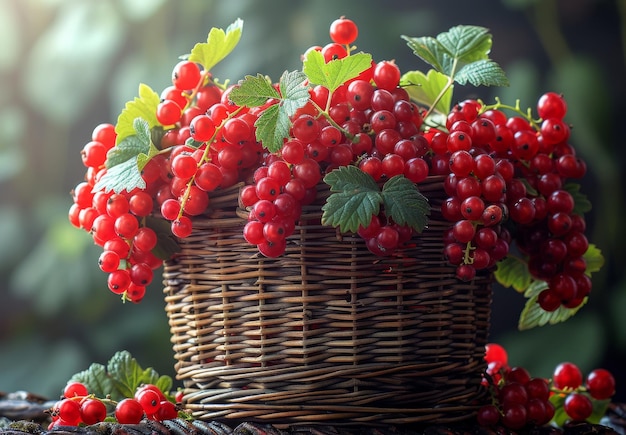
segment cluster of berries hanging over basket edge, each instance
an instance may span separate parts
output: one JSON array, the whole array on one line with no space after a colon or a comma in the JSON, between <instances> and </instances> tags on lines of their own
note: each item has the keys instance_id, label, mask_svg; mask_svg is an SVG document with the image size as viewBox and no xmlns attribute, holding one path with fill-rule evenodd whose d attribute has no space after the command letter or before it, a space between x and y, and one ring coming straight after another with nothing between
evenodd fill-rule
<instances>
[{"instance_id":1,"label":"cluster of berries hanging over basket edge","mask_svg":"<svg viewBox=\"0 0 626 435\"><path fill-rule=\"evenodd\" d=\"M570 128L564 119L568 108L563 96L549 91L536 102L537 119L515 106L497 103L488 105L479 100L465 100L453 106L447 113L436 112L445 88L429 108L414 100L403 74L393 60L368 61L368 65L334 87L313 84L307 75L299 85L305 92L290 83L268 83L277 97L268 97L256 104L238 104L234 101L251 101L236 93L254 76L236 84L219 83L201 63L188 59L174 65L171 85L161 91L157 102L147 97L139 102L148 107L154 124L135 118L135 140L148 137L149 149L134 158L141 177L135 187L119 182L126 172L112 170L127 149L120 146L119 125L99 124L80 154L87 169L85 180L73 188L69 221L88 232L103 250L98 266L108 274L108 287L129 301L140 302L155 271L169 255L158 248L164 219L175 237L184 238L193 233L193 218L209 208L212 192L242 183L239 203L250 212L242 236L268 258L280 256L297 224L302 206L315 200L316 185L336 169L355 168L379 184L403 177L417 191L426 177L441 176L447 197L440 212L450 223L442 254L455 267L460 280L471 280L479 271L490 270L512 253L514 243L532 278L546 283L535 299L545 312L582 306L592 287L584 255L588 248L583 213L569 181L582 178L587 167L569 142ZM422 229L408 221L400 222L382 208L354 230L365 239L367 248L376 255L391 256ZM310 48L303 56L305 62L319 52L325 67L353 57L358 29L354 22L343 17L331 23L329 44ZM287 92L299 96L297 109L288 114L288 128L277 149L259 140L259 130L276 119L266 116L285 109L284 98ZM268 79L256 76L256 87Z\"/></svg>"}]
</instances>

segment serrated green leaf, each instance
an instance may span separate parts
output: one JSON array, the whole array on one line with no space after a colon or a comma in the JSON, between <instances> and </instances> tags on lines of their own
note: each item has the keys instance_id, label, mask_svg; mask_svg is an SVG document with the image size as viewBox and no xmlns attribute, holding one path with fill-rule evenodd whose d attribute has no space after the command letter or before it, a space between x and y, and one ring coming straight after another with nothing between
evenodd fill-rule
<instances>
[{"instance_id":1,"label":"serrated green leaf","mask_svg":"<svg viewBox=\"0 0 626 435\"><path fill-rule=\"evenodd\" d=\"M70 380L83 383L87 388L89 392L99 397L104 397L111 392L113 384L107 373L105 365L94 363L89 366L89 369L79 372L72 376Z\"/></svg>"},{"instance_id":2,"label":"serrated green leaf","mask_svg":"<svg viewBox=\"0 0 626 435\"><path fill-rule=\"evenodd\" d=\"M129 136L136 134L134 123L137 118L145 120L150 128L159 125L156 115L156 111L157 107L160 102L160 96L147 85L141 83L139 86L138 97L126 103L125 107L119 115L117 121L115 128L116 135L116 143L119 144Z\"/></svg>"},{"instance_id":3,"label":"serrated green leaf","mask_svg":"<svg viewBox=\"0 0 626 435\"><path fill-rule=\"evenodd\" d=\"M445 75L460 84L470 83L475 86L483 85L490 86L501 86L508 85L508 81L502 69L488 57L492 43L492 38L487 29L479 26L466 26L462 25L453 27L449 31L439 34L436 38L430 37L416 37L402 36L414 53L437 71Z\"/></svg>"},{"instance_id":4,"label":"serrated green leaf","mask_svg":"<svg viewBox=\"0 0 626 435\"><path fill-rule=\"evenodd\" d=\"M436 38L427 36L425 37L412 37L403 35L400 37L406 41L408 46L413 50L414 54L429 64L438 72L443 73L446 69L442 63L450 63L450 56L443 48Z\"/></svg>"},{"instance_id":5,"label":"serrated green leaf","mask_svg":"<svg viewBox=\"0 0 626 435\"><path fill-rule=\"evenodd\" d=\"M520 293L525 291L532 282L532 277L529 272L526 263L519 258L513 256L509 256L499 262L498 263L494 276L499 283L505 287L512 287Z\"/></svg>"},{"instance_id":6,"label":"serrated green leaf","mask_svg":"<svg viewBox=\"0 0 626 435\"><path fill-rule=\"evenodd\" d=\"M465 63L469 63L487 58L492 45L492 39L487 28L478 26L458 25L450 29L446 32L440 33L436 38L437 40L450 56L459 60Z\"/></svg>"},{"instance_id":7,"label":"serrated green leaf","mask_svg":"<svg viewBox=\"0 0 626 435\"><path fill-rule=\"evenodd\" d=\"M323 212L321 220L322 224L340 228L340 232L357 232L360 226L365 226L369 224L373 215L377 215L380 210L380 206L382 199L380 192L368 190L357 191L341 192L336 192L330 195L325 203L322 207Z\"/></svg>"},{"instance_id":8,"label":"serrated green leaf","mask_svg":"<svg viewBox=\"0 0 626 435\"><path fill-rule=\"evenodd\" d=\"M280 110L279 104L275 104L266 108L259 117L255 123L257 140L266 148L271 152L277 152L283 145L284 138L288 136L291 124L289 118L284 110Z\"/></svg>"},{"instance_id":9,"label":"serrated green leaf","mask_svg":"<svg viewBox=\"0 0 626 435\"><path fill-rule=\"evenodd\" d=\"M402 175L398 175L387 180L383 186L382 193L383 202L386 215L399 225L407 225L421 233L428 223L428 217L430 214L430 208L427 198L421 194L415 184Z\"/></svg>"},{"instance_id":10,"label":"serrated green leaf","mask_svg":"<svg viewBox=\"0 0 626 435\"><path fill-rule=\"evenodd\" d=\"M106 172L98 181L94 187L94 191L101 190L108 192L112 191L118 193L125 190L129 192L136 188L145 189L146 183L141 176L141 171L148 161L160 151L153 145L148 122L142 118L136 118L133 122L133 130L135 134L128 136L121 142L109 150L105 164L107 168Z\"/></svg>"},{"instance_id":11,"label":"serrated green leaf","mask_svg":"<svg viewBox=\"0 0 626 435\"><path fill-rule=\"evenodd\" d=\"M367 190L375 192L379 192L380 188L374 179L368 174L357 167L352 165L339 167L325 175L323 181L330 186L330 190L333 192L345 192L359 190Z\"/></svg>"},{"instance_id":12,"label":"serrated green leaf","mask_svg":"<svg viewBox=\"0 0 626 435\"><path fill-rule=\"evenodd\" d=\"M270 81L262 75L252 76L247 76L244 81L240 83L239 87L233 90L230 97L236 104L252 107L261 106L271 99L277 100L276 104L271 105L264 110L255 123L256 129L256 139L264 145L270 152L277 152L282 146L285 138L288 137L291 124L290 118L297 110L305 105L309 99L308 89L305 85L306 78L302 72L298 71L289 72L285 71L279 82L280 94L274 87Z\"/></svg>"},{"instance_id":13,"label":"serrated green leaf","mask_svg":"<svg viewBox=\"0 0 626 435\"><path fill-rule=\"evenodd\" d=\"M118 193L125 191L129 192L136 188L145 189L146 184L142 177L137 165L137 158L128 160L109 169L105 173L94 186L93 190L96 191L102 190L106 192L112 191Z\"/></svg>"},{"instance_id":14,"label":"serrated green leaf","mask_svg":"<svg viewBox=\"0 0 626 435\"><path fill-rule=\"evenodd\" d=\"M324 182L328 184L332 193L322 208L323 212L321 220L322 224L340 228L340 232L357 232L360 226L365 226L369 224L373 215L378 214L383 198L379 186L371 176L355 166L343 166L328 173L324 178Z\"/></svg>"},{"instance_id":15,"label":"serrated green leaf","mask_svg":"<svg viewBox=\"0 0 626 435\"><path fill-rule=\"evenodd\" d=\"M585 273L590 276L591 274L600 270L604 264L605 259L602 254L600 249L594 244L590 244L588 248L583 257L586 263L586 269Z\"/></svg>"},{"instance_id":16,"label":"serrated green leaf","mask_svg":"<svg viewBox=\"0 0 626 435\"><path fill-rule=\"evenodd\" d=\"M527 288L524 293L525 298L535 297L545 289L549 287L546 281L538 280L533 280L532 282Z\"/></svg>"},{"instance_id":17,"label":"serrated green leaf","mask_svg":"<svg viewBox=\"0 0 626 435\"><path fill-rule=\"evenodd\" d=\"M114 391L117 391L121 397L133 397L137 387L142 384L143 374L143 370L129 352L125 351L119 351L109 361L107 365L107 370L113 383Z\"/></svg>"},{"instance_id":18,"label":"serrated green leaf","mask_svg":"<svg viewBox=\"0 0 626 435\"><path fill-rule=\"evenodd\" d=\"M304 60L303 67L303 71L311 84L320 85L326 87L332 93L339 87L347 81L355 78L362 72L371 67L372 58L370 54L362 53L358 53L339 59L335 59L326 63L322 54L316 50L310 50Z\"/></svg>"},{"instance_id":19,"label":"serrated green leaf","mask_svg":"<svg viewBox=\"0 0 626 435\"><path fill-rule=\"evenodd\" d=\"M573 213L580 215L582 215L592 210L592 203L585 194L580 191L581 187L580 183L566 183L563 187L563 189L569 192L572 196L574 200L574 208Z\"/></svg>"},{"instance_id":20,"label":"serrated green leaf","mask_svg":"<svg viewBox=\"0 0 626 435\"><path fill-rule=\"evenodd\" d=\"M281 77L279 84L282 97L280 102L282 111L283 109L289 118L294 115L296 111L306 105L309 100L310 96L308 88L305 85L307 78L303 72L295 70L296 71L289 72L285 71Z\"/></svg>"},{"instance_id":21,"label":"serrated green leaf","mask_svg":"<svg viewBox=\"0 0 626 435\"><path fill-rule=\"evenodd\" d=\"M243 26L243 20L238 19L227 27L226 31L219 28L212 28L208 34L206 43L197 43L193 48L187 60L198 63L203 67L205 71L209 71L229 54L231 53L238 43L241 37Z\"/></svg>"},{"instance_id":22,"label":"serrated green leaf","mask_svg":"<svg viewBox=\"0 0 626 435\"><path fill-rule=\"evenodd\" d=\"M577 313L579 309L586 304L588 298L585 298L581 304L575 308L572 309L561 306L554 311L550 312L543 310L537 302L538 294L537 294L527 300L524 308L520 316L518 324L518 329L521 331L548 324L552 325L565 321Z\"/></svg>"},{"instance_id":23,"label":"serrated green leaf","mask_svg":"<svg viewBox=\"0 0 626 435\"><path fill-rule=\"evenodd\" d=\"M449 86L437 102L439 96L448 85L448 79L445 75L434 70L430 69L426 75L420 71L410 71L404 74L401 78L400 83L406 90L413 101L425 107L431 107L436 101L435 110L441 113L448 114L450 110L453 92L453 86Z\"/></svg>"},{"instance_id":24,"label":"serrated green leaf","mask_svg":"<svg viewBox=\"0 0 626 435\"><path fill-rule=\"evenodd\" d=\"M144 143L137 135L133 135L127 137L119 144L108 151L105 165L108 169L112 168L129 160L134 159L140 154L144 154L149 153L149 144Z\"/></svg>"},{"instance_id":25,"label":"serrated green leaf","mask_svg":"<svg viewBox=\"0 0 626 435\"><path fill-rule=\"evenodd\" d=\"M478 60L462 67L457 73L455 77L455 81L463 86L468 82L474 86L508 86L509 82L504 71L502 69L496 62L489 60Z\"/></svg>"},{"instance_id":26,"label":"serrated green leaf","mask_svg":"<svg viewBox=\"0 0 626 435\"><path fill-rule=\"evenodd\" d=\"M125 138L124 140L108 151L106 163L107 171L98 181L94 187L94 191L103 190L106 192L113 191L117 193L124 191L130 191L136 188L144 189L146 186L145 182L141 176L141 171L150 159L160 152L152 143L149 123L142 118L136 118L133 122L134 134Z\"/></svg>"},{"instance_id":27,"label":"serrated green leaf","mask_svg":"<svg viewBox=\"0 0 626 435\"><path fill-rule=\"evenodd\" d=\"M229 98L236 104L240 106L253 107L257 107L263 105L270 99L280 99L280 94L272 85L268 78L259 73L255 76L248 75L233 89L229 95Z\"/></svg>"}]
</instances>

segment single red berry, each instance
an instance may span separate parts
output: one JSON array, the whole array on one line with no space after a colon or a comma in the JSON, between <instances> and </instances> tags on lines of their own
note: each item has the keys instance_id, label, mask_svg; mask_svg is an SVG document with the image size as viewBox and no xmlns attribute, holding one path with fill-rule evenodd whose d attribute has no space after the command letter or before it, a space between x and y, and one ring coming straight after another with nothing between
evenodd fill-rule
<instances>
[{"instance_id":1,"label":"single red berry","mask_svg":"<svg viewBox=\"0 0 626 435\"><path fill-rule=\"evenodd\" d=\"M80 406L80 410L81 420L87 425L92 425L104 421L107 415L107 411L106 407L103 402L97 399L93 399L89 398L81 402Z\"/></svg>"},{"instance_id":2,"label":"single red berry","mask_svg":"<svg viewBox=\"0 0 626 435\"><path fill-rule=\"evenodd\" d=\"M553 376L553 384L558 389L570 388L575 389L582 385L583 379L581 371L576 364L569 362L563 362L556 366Z\"/></svg>"},{"instance_id":3,"label":"single red berry","mask_svg":"<svg viewBox=\"0 0 626 435\"><path fill-rule=\"evenodd\" d=\"M331 24L329 33L332 41L336 43L346 45L351 44L357 39L358 33L358 28L356 24L351 20L344 17L334 20Z\"/></svg>"},{"instance_id":4,"label":"single red berry","mask_svg":"<svg viewBox=\"0 0 626 435\"><path fill-rule=\"evenodd\" d=\"M615 380L612 374L608 370L599 368L591 371L587 377L586 383L589 393L594 399L601 400L609 399L611 397L615 394Z\"/></svg>"},{"instance_id":5,"label":"single red berry","mask_svg":"<svg viewBox=\"0 0 626 435\"><path fill-rule=\"evenodd\" d=\"M144 410L142 406L138 401L133 398L127 398L122 400L116 405L115 412L115 417L120 424L138 424L144 416Z\"/></svg>"},{"instance_id":6,"label":"single red berry","mask_svg":"<svg viewBox=\"0 0 626 435\"><path fill-rule=\"evenodd\" d=\"M571 393L566 397L563 408L570 418L575 421L584 421L591 416L593 409L593 405L589 397L581 393Z\"/></svg>"}]
</instances>

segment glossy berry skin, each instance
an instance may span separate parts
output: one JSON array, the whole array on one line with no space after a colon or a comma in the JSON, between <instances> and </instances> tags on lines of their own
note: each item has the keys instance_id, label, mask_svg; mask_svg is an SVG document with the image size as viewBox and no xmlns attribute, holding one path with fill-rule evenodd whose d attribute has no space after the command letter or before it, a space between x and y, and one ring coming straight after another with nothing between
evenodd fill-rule
<instances>
[{"instance_id":1,"label":"glossy berry skin","mask_svg":"<svg viewBox=\"0 0 626 435\"><path fill-rule=\"evenodd\" d=\"M115 412L115 417L120 424L138 424L142 419L144 415L144 410L142 406L138 401L133 398L127 398L122 400L116 405Z\"/></svg>"},{"instance_id":2,"label":"glossy berry skin","mask_svg":"<svg viewBox=\"0 0 626 435\"><path fill-rule=\"evenodd\" d=\"M331 24L329 33L332 41L338 44L348 45L353 43L357 39L358 33L358 28L354 21L351 20L344 17L334 20Z\"/></svg>"},{"instance_id":3,"label":"glossy berry skin","mask_svg":"<svg viewBox=\"0 0 626 435\"><path fill-rule=\"evenodd\" d=\"M580 393L571 393L566 397L564 405L564 409L568 416L574 421L584 421L591 416L593 409L593 405L589 397Z\"/></svg>"},{"instance_id":4,"label":"glossy berry skin","mask_svg":"<svg viewBox=\"0 0 626 435\"><path fill-rule=\"evenodd\" d=\"M615 380L612 374L608 370L599 368L601 369L595 369L588 374L586 382L586 386L590 394L594 399L601 400L605 400L611 398L615 393Z\"/></svg>"},{"instance_id":5,"label":"glossy berry skin","mask_svg":"<svg viewBox=\"0 0 626 435\"><path fill-rule=\"evenodd\" d=\"M104 421L107 415L107 411L106 407L103 402L97 399L87 399L82 401L80 407L80 413L82 422L88 425L96 424L96 423Z\"/></svg>"},{"instance_id":6,"label":"glossy berry skin","mask_svg":"<svg viewBox=\"0 0 626 435\"><path fill-rule=\"evenodd\" d=\"M578 366L570 362L563 362L556 367L553 376L553 382L555 387L559 389L571 388L574 389L578 388L583 382L583 376Z\"/></svg>"},{"instance_id":7,"label":"glossy berry skin","mask_svg":"<svg viewBox=\"0 0 626 435\"><path fill-rule=\"evenodd\" d=\"M201 71L196 63L188 61L181 61L173 67L172 78L172 82L175 87L181 90L187 90L192 89L197 86L201 76Z\"/></svg>"},{"instance_id":8,"label":"glossy berry skin","mask_svg":"<svg viewBox=\"0 0 626 435\"><path fill-rule=\"evenodd\" d=\"M373 79L378 88L390 91L394 89L398 86L401 74L399 67L392 61L382 61L376 64L374 71Z\"/></svg>"}]
</instances>

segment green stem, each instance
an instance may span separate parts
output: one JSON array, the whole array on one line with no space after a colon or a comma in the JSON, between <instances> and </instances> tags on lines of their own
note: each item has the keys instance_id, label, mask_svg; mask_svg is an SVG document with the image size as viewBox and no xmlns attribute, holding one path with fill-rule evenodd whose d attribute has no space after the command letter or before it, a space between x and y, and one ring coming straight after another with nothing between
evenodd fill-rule
<instances>
[{"instance_id":1,"label":"green stem","mask_svg":"<svg viewBox=\"0 0 626 435\"><path fill-rule=\"evenodd\" d=\"M327 110L322 109L315 101L311 100L312 105L318 110L320 115L324 117L331 125L341 131L351 142L356 137L347 131L333 120L330 116ZM330 101L332 94L329 94L328 105L330 105Z\"/></svg>"},{"instance_id":2,"label":"green stem","mask_svg":"<svg viewBox=\"0 0 626 435\"><path fill-rule=\"evenodd\" d=\"M481 114L489 110L499 110L503 109L512 111L518 114L528 121L534 129L539 130L540 128L541 119L534 119L532 116L532 112L531 108L528 108L525 113L520 106L520 100L516 100L515 106L513 106L502 103L500 99L497 97L495 97L496 103L491 105L482 104L482 109L481 107L480 114Z\"/></svg>"},{"instance_id":3,"label":"green stem","mask_svg":"<svg viewBox=\"0 0 626 435\"><path fill-rule=\"evenodd\" d=\"M202 157L197 164L198 167L209 160L208 156L211 149L211 144L213 144L218 134L224 126L228 120L234 118L238 113L244 109L244 106L239 107L228 115L215 130L212 136L206 143L207 145L204 150ZM188 200L191 191L191 187L194 182L196 173L189 180L186 186L185 191L182 198L180 202L180 210L177 219L179 219L183 214L184 210L184 206Z\"/></svg>"}]
</instances>

